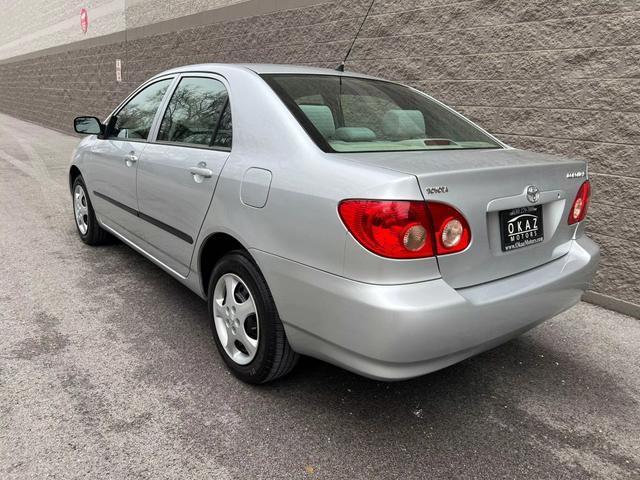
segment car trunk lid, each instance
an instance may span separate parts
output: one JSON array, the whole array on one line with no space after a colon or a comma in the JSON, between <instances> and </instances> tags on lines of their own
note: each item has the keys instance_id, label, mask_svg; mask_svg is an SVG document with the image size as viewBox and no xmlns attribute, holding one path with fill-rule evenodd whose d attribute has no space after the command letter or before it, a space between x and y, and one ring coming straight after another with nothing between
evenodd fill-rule
<instances>
[{"instance_id":1,"label":"car trunk lid","mask_svg":"<svg viewBox=\"0 0 640 480\"><path fill-rule=\"evenodd\" d=\"M382 152L348 155L351 160L379 166L413 175L417 178L425 199L451 205L461 212L470 225L472 237L469 247L461 252L437 257L442 277L454 288L462 288L506 277L538 266L560 257L568 252L576 227L567 224L568 213L576 194L586 175L586 164L582 161L518 150L510 149L402 152ZM509 212L512 218L531 209L524 208L539 205L542 212L543 241L507 251L503 250L500 212ZM528 186L539 192L539 198L533 203L527 197ZM503 221L506 236L506 217Z\"/></svg>"}]
</instances>

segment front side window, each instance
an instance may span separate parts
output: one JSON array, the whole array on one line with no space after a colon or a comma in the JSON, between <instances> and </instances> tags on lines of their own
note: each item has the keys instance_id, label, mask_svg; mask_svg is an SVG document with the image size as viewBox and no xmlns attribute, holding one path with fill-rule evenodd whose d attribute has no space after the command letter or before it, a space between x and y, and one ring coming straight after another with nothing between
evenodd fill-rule
<instances>
[{"instance_id":1,"label":"front side window","mask_svg":"<svg viewBox=\"0 0 640 480\"><path fill-rule=\"evenodd\" d=\"M109 134L109 138L131 139L146 140L149 134L154 118L172 79L164 79L149 85L136 95L116 114L115 121Z\"/></svg>"},{"instance_id":2,"label":"front side window","mask_svg":"<svg viewBox=\"0 0 640 480\"><path fill-rule=\"evenodd\" d=\"M502 148L498 143L471 123L427 96L407 87L386 81L331 75L276 74L262 76L293 113L321 149L328 152L357 152Z\"/></svg>"},{"instance_id":3,"label":"front side window","mask_svg":"<svg viewBox=\"0 0 640 480\"><path fill-rule=\"evenodd\" d=\"M225 86L219 81L211 78L199 77L188 77L182 79L172 96L163 117L157 137L158 141L196 145L211 146L223 111L228 102L228 96Z\"/></svg>"}]
</instances>

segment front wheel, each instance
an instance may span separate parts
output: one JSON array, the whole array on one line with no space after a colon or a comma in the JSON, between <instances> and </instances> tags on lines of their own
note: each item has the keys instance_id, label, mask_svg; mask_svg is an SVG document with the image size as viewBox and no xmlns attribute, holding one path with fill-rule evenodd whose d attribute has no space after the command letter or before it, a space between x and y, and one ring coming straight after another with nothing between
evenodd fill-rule
<instances>
[{"instance_id":1,"label":"front wheel","mask_svg":"<svg viewBox=\"0 0 640 480\"><path fill-rule=\"evenodd\" d=\"M100 245L108 242L110 235L99 225L86 188L82 175L78 175L74 180L72 187L73 207L76 227L81 240L88 245Z\"/></svg>"},{"instance_id":2,"label":"front wheel","mask_svg":"<svg viewBox=\"0 0 640 480\"><path fill-rule=\"evenodd\" d=\"M291 348L288 342L272 296L264 278L251 258L246 252L238 250L225 255L215 266L210 279L208 291L208 301L214 339L221 356L232 373L243 381L254 384L266 383L291 372L299 357Z\"/></svg>"}]
</instances>

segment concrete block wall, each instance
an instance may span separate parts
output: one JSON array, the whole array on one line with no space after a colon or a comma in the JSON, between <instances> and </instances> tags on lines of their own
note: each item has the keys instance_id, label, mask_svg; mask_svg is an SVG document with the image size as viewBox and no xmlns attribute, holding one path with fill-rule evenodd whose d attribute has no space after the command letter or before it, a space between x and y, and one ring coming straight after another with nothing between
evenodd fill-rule
<instances>
[{"instance_id":1,"label":"concrete block wall","mask_svg":"<svg viewBox=\"0 0 640 480\"><path fill-rule=\"evenodd\" d=\"M214 10L204 11L206 2L198 2L195 14L177 19L173 12L180 1L150 3L154 10L145 16L138 1L129 6L133 27L127 31L36 51L0 62L0 110L53 128L70 131L72 118L79 113L106 115L127 92L153 74L176 65L205 62L254 62L299 63L333 67L343 59L367 11L371 8L349 58L346 68L404 82L426 91L458 109L512 146L589 159L594 195L587 231L603 248L602 264L588 299L632 314L640 315L640 29L640 2L633 0L373 0L315 1L311 0L245 1L217 1ZM115 59L123 59L124 82L115 82ZM147 25L155 17L160 23Z\"/></svg>"},{"instance_id":2,"label":"concrete block wall","mask_svg":"<svg viewBox=\"0 0 640 480\"><path fill-rule=\"evenodd\" d=\"M357 40L349 66L353 69L392 78L415 86L430 93L461 111L512 146L588 159L594 190L587 231L603 247L603 258L592 291L586 298L638 315L640 300L640 126L640 3L636 0L589 0L553 1L487 0L463 2L402 0L380 0L375 2L370 16ZM626 308L617 301L629 303Z\"/></svg>"}]
</instances>

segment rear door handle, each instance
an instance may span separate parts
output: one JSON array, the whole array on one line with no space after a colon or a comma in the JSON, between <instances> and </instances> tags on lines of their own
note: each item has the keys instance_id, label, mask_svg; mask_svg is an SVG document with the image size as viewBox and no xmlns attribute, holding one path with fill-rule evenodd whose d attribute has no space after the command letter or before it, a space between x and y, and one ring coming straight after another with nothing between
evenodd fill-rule
<instances>
[{"instance_id":1,"label":"rear door handle","mask_svg":"<svg viewBox=\"0 0 640 480\"><path fill-rule=\"evenodd\" d=\"M189 168L189 170L194 177L194 180L198 181L196 176L199 176L205 178L211 178L213 175L213 171L208 168L202 167L193 167Z\"/></svg>"},{"instance_id":2,"label":"rear door handle","mask_svg":"<svg viewBox=\"0 0 640 480\"><path fill-rule=\"evenodd\" d=\"M131 167L138 161L138 157L136 156L134 152L130 152L130 153L124 156L124 160L127 167Z\"/></svg>"}]
</instances>

